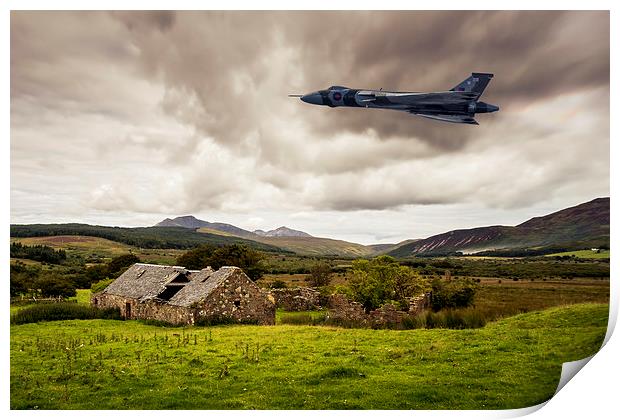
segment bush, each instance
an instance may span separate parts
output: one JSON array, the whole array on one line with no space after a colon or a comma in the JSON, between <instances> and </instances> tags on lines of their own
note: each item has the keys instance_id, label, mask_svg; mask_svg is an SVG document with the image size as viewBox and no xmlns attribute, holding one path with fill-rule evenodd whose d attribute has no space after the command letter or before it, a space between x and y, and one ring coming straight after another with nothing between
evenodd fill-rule
<instances>
[{"instance_id":1,"label":"bush","mask_svg":"<svg viewBox=\"0 0 620 420\"><path fill-rule=\"evenodd\" d=\"M177 258L177 264L185 267L189 269L202 269L211 266L215 271L224 266L235 266L241 268L249 278L255 281L261 278L265 271L264 267L260 264L264 257L262 253L244 245L233 244L217 248L209 245L204 245L189 251L183 254Z\"/></svg>"},{"instance_id":2,"label":"bush","mask_svg":"<svg viewBox=\"0 0 620 420\"><path fill-rule=\"evenodd\" d=\"M119 308L110 308L102 309L74 303L66 302L61 303L55 303L39 304L27 307L19 311L11 317L11 324L22 324L39 322L44 321L70 320L75 319L122 319Z\"/></svg>"},{"instance_id":3,"label":"bush","mask_svg":"<svg viewBox=\"0 0 620 420\"><path fill-rule=\"evenodd\" d=\"M253 325L257 325L259 321L255 320L238 320L229 316L219 315L208 317L199 318L195 322L195 326L204 326L225 325L232 324Z\"/></svg>"},{"instance_id":4,"label":"bush","mask_svg":"<svg viewBox=\"0 0 620 420\"><path fill-rule=\"evenodd\" d=\"M287 284L283 280L277 279L270 284L270 289L282 289L287 288Z\"/></svg>"},{"instance_id":5,"label":"bush","mask_svg":"<svg viewBox=\"0 0 620 420\"><path fill-rule=\"evenodd\" d=\"M400 265L394 258L387 256L380 256L370 260L356 260L352 262L351 278L348 284L350 292L349 297L363 305L366 311L373 310L390 301L397 301L402 308L407 306L409 297L416 296L429 289L427 282L414 270L409 267Z\"/></svg>"},{"instance_id":6,"label":"bush","mask_svg":"<svg viewBox=\"0 0 620 420\"><path fill-rule=\"evenodd\" d=\"M322 313L320 314L298 313L300 314L290 314L282 315L280 319L280 324L301 325L321 325L325 324L326 318L326 314Z\"/></svg>"},{"instance_id":7,"label":"bush","mask_svg":"<svg viewBox=\"0 0 620 420\"><path fill-rule=\"evenodd\" d=\"M424 317L424 321L420 320L420 324L424 322L424 328L430 329L435 328L460 329L475 328L483 327L486 323L486 318L482 311L471 308L465 309L448 309L437 312L428 311L419 317Z\"/></svg>"},{"instance_id":8,"label":"bush","mask_svg":"<svg viewBox=\"0 0 620 420\"><path fill-rule=\"evenodd\" d=\"M97 293L103 291L108 285L112 283L115 279L105 279L91 285L91 292L93 293Z\"/></svg>"},{"instance_id":9,"label":"bush","mask_svg":"<svg viewBox=\"0 0 620 420\"><path fill-rule=\"evenodd\" d=\"M446 308L460 308L470 306L473 302L477 288L477 285L473 281L465 279L444 281L445 280L437 279L432 284L432 292L431 305L433 310L437 311Z\"/></svg>"},{"instance_id":10,"label":"bush","mask_svg":"<svg viewBox=\"0 0 620 420\"><path fill-rule=\"evenodd\" d=\"M318 287L325 286L329 285L331 278L331 268L329 264L321 262L311 267L310 274L306 277L306 281L313 287Z\"/></svg>"},{"instance_id":11,"label":"bush","mask_svg":"<svg viewBox=\"0 0 620 420\"><path fill-rule=\"evenodd\" d=\"M76 296L76 286L68 279L53 273L43 273L35 283L35 287L40 290L42 295L48 297L69 297Z\"/></svg>"}]
</instances>

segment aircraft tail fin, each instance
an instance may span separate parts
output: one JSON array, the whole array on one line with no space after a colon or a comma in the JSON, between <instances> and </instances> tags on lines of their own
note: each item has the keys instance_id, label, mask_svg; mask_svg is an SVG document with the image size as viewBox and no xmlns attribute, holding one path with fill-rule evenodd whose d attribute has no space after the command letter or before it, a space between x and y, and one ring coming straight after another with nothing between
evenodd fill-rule
<instances>
[{"instance_id":1,"label":"aircraft tail fin","mask_svg":"<svg viewBox=\"0 0 620 420\"><path fill-rule=\"evenodd\" d=\"M476 99L480 97L494 75L490 73L472 73L472 75L456 86L450 90L452 91L471 92L477 93Z\"/></svg>"}]
</instances>

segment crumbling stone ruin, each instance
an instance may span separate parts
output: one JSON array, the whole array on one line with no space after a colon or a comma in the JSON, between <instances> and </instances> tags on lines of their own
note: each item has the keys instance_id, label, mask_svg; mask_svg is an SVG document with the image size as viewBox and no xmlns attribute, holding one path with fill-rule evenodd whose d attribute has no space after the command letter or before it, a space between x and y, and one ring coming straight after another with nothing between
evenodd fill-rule
<instances>
[{"instance_id":1,"label":"crumbling stone ruin","mask_svg":"<svg viewBox=\"0 0 620 420\"><path fill-rule=\"evenodd\" d=\"M430 293L425 293L410 299L409 309L407 312L398 310L393 304L386 304L377 309L366 313L362 304L357 302L351 301L345 296L340 294L331 295L328 299L328 315L329 319L339 322L361 326L368 326L376 328L387 328L400 325L405 317L409 317L416 316L424 310L430 307Z\"/></svg>"},{"instance_id":2,"label":"crumbling stone ruin","mask_svg":"<svg viewBox=\"0 0 620 420\"><path fill-rule=\"evenodd\" d=\"M271 295L264 292L250 280L240 268L225 266L214 272L210 267L199 271L188 270L183 267L146 264L137 263L132 266L100 293L94 294L91 298L91 305L102 308L118 307L125 319L146 319L163 321L173 324L194 324L203 321L231 320L238 322L256 323L260 325L273 325L275 321L275 301Z\"/></svg>"},{"instance_id":3,"label":"crumbling stone ruin","mask_svg":"<svg viewBox=\"0 0 620 420\"><path fill-rule=\"evenodd\" d=\"M409 307L408 312L410 315L414 315L418 314L427 309L431 307L431 292L427 292L419 295L415 297L410 298L409 303Z\"/></svg>"},{"instance_id":4,"label":"crumbling stone ruin","mask_svg":"<svg viewBox=\"0 0 620 420\"><path fill-rule=\"evenodd\" d=\"M271 293L275 300L277 307L285 310L286 311L306 311L320 309L320 294L316 289L305 287L297 287L299 288L283 289L272 289Z\"/></svg>"}]
</instances>

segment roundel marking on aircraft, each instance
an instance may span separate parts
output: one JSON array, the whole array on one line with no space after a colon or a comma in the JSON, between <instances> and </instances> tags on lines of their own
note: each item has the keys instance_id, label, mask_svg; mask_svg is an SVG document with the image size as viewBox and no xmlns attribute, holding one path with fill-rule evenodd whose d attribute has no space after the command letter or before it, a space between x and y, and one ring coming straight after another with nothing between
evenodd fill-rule
<instances>
[{"instance_id":1,"label":"roundel marking on aircraft","mask_svg":"<svg viewBox=\"0 0 620 420\"><path fill-rule=\"evenodd\" d=\"M342 99L342 94L340 92L336 92L333 94L334 100L339 101Z\"/></svg>"}]
</instances>

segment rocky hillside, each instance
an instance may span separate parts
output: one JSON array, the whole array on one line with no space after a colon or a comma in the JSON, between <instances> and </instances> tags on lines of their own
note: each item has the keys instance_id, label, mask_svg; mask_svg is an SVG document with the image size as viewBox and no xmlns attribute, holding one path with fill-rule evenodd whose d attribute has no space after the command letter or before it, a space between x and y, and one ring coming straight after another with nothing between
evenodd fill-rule
<instances>
[{"instance_id":1,"label":"rocky hillside","mask_svg":"<svg viewBox=\"0 0 620 420\"><path fill-rule=\"evenodd\" d=\"M564 248L572 250L609 244L610 199L606 197L597 199L544 216L533 218L517 226L492 226L469 229L456 230L434 236L401 246L388 253L397 257L405 257L415 255L444 255L457 252L467 253L475 253L480 251L543 248Z\"/></svg>"}]
</instances>

